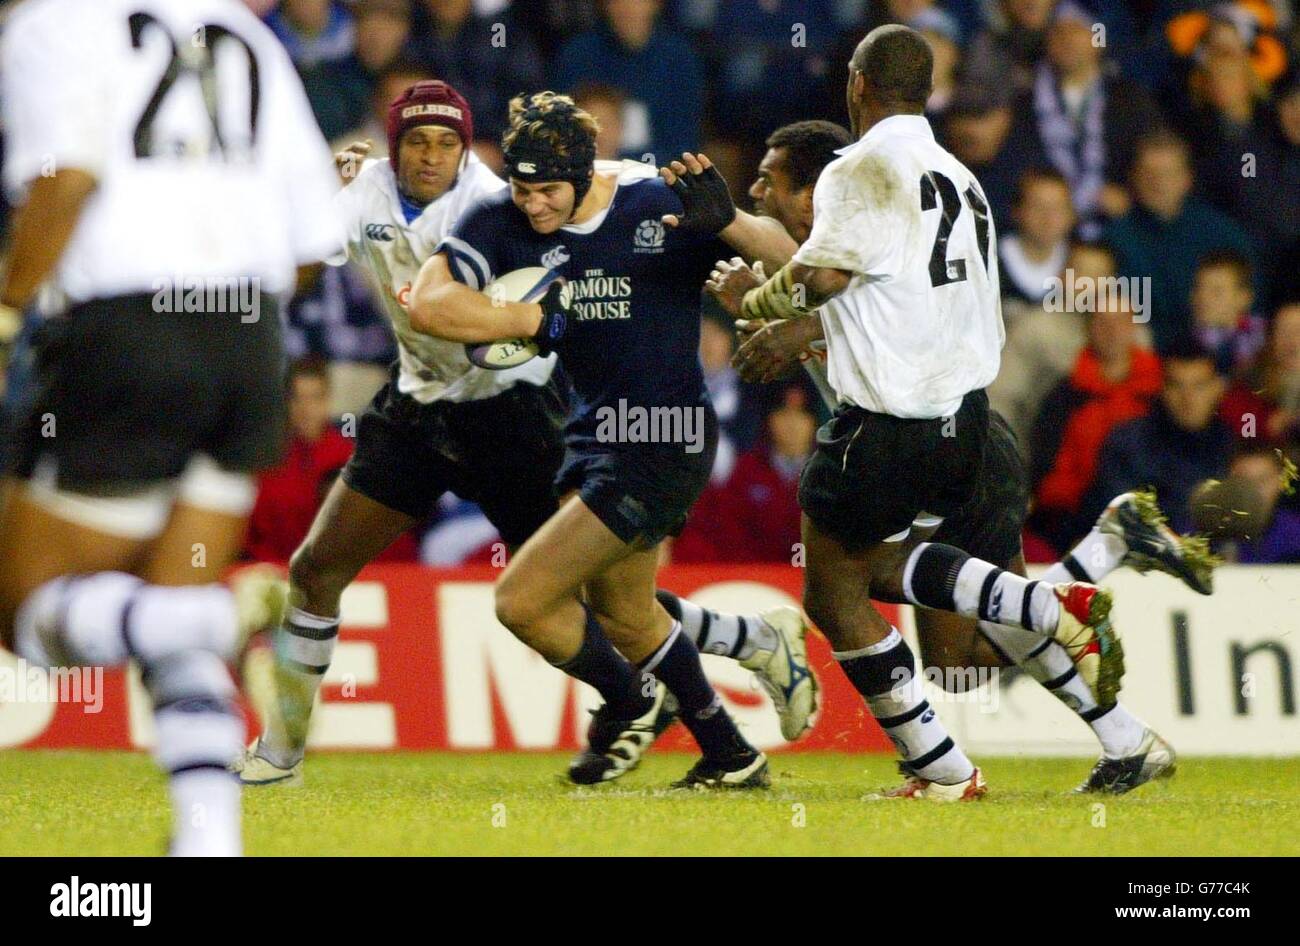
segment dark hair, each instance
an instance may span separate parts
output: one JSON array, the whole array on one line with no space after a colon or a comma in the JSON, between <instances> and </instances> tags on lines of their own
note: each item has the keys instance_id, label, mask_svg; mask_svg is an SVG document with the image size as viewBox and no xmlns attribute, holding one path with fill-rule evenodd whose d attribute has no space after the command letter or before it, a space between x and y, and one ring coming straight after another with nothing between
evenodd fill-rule
<instances>
[{"instance_id":1,"label":"dark hair","mask_svg":"<svg viewBox=\"0 0 1300 946\"><path fill-rule=\"evenodd\" d=\"M607 83L595 81L587 81L580 84L573 89L571 97L580 108L585 108L585 103L594 101L599 102L605 102L617 108L621 108L626 99L625 93L617 87Z\"/></svg>"},{"instance_id":2,"label":"dark hair","mask_svg":"<svg viewBox=\"0 0 1300 946\"><path fill-rule=\"evenodd\" d=\"M1155 150L1178 150L1190 167L1191 161L1191 152L1187 141L1177 133L1169 128L1160 127L1155 130L1140 136L1134 144L1133 149L1133 165L1148 151Z\"/></svg>"},{"instance_id":3,"label":"dark hair","mask_svg":"<svg viewBox=\"0 0 1300 946\"><path fill-rule=\"evenodd\" d=\"M1079 250L1097 252L1104 254L1111 260L1112 269L1116 269L1118 265L1118 258L1115 250L1108 242L1097 240L1073 239L1070 244L1068 252L1073 253Z\"/></svg>"},{"instance_id":4,"label":"dark hair","mask_svg":"<svg viewBox=\"0 0 1300 946\"><path fill-rule=\"evenodd\" d=\"M1016 204L1021 203L1025 199L1029 189L1033 184L1047 182L1058 184L1070 192L1070 185L1067 179L1055 169L1044 167L1032 167L1023 172L1018 182L1017 189Z\"/></svg>"},{"instance_id":5,"label":"dark hair","mask_svg":"<svg viewBox=\"0 0 1300 946\"><path fill-rule=\"evenodd\" d=\"M1233 270L1239 286L1249 289L1252 285L1253 270L1250 260L1240 251L1230 248L1222 248L1209 251L1201 255L1197 261L1196 270L1199 273L1210 268L1227 267Z\"/></svg>"},{"instance_id":6,"label":"dark hair","mask_svg":"<svg viewBox=\"0 0 1300 946\"><path fill-rule=\"evenodd\" d=\"M1221 374L1215 354L1203 346L1191 336L1182 336L1161 353L1161 363L1167 363L1172 361L1183 362L1204 361L1210 365L1215 374Z\"/></svg>"},{"instance_id":7,"label":"dark hair","mask_svg":"<svg viewBox=\"0 0 1300 946\"><path fill-rule=\"evenodd\" d=\"M397 77L419 77L416 81L431 80L433 76L429 69L414 60L399 57L382 68L377 75L373 87L375 95L382 94L384 84L390 79ZM409 84L415 85L414 81Z\"/></svg>"},{"instance_id":8,"label":"dark hair","mask_svg":"<svg viewBox=\"0 0 1300 946\"><path fill-rule=\"evenodd\" d=\"M300 358L290 363L286 376L286 390L292 394L295 381L299 378L316 378L329 386L329 367L327 361L318 355L311 354Z\"/></svg>"},{"instance_id":9,"label":"dark hair","mask_svg":"<svg viewBox=\"0 0 1300 946\"><path fill-rule=\"evenodd\" d=\"M919 32L899 24L887 24L870 31L856 48L850 61L850 68L861 73L876 98L885 106L923 109L932 89L933 54L930 45Z\"/></svg>"},{"instance_id":10,"label":"dark hair","mask_svg":"<svg viewBox=\"0 0 1300 946\"><path fill-rule=\"evenodd\" d=\"M836 123L820 120L809 120L797 122L780 127L769 135L765 143L769 149L781 148L785 150L784 169L795 191L814 185L823 168L836 158L835 151L852 143L852 135L845 129Z\"/></svg>"},{"instance_id":11,"label":"dark hair","mask_svg":"<svg viewBox=\"0 0 1300 946\"><path fill-rule=\"evenodd\" d=\"M1243 439L1239 441L1230 459L1230 466L1239 459L1258 457L1265 457L1271 460L1280 470L1284 468L1285 464L1283 456L1275 446L1265 441L1259 440Z\"/></svg>"}]
</instances>

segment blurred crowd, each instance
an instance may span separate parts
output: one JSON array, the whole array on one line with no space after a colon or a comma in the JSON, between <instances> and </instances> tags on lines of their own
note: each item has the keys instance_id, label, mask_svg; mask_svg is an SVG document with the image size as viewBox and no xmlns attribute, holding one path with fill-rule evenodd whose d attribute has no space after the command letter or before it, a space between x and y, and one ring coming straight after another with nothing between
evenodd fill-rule
<instances>
[{"instance_id":1,"label":"blurred crowd","mask_svg":"<svg viewBox=\"0 0 1300 946\"><path fill-rule=\"evenodd\" d=\"M926 111L940 140L978 175L998 230L1007 345L990 397L1017 433L1034 489L1025 550L1030 561L1053 561L1084 533L1111 495L1152 485L1176 529L1199 523L1192 493L1206 478L1229 481L1252 500L1248 524L1226 530L1221 552L1245 562L1300 562L1300 503L1284 489L1286 464L1300 452L1300 21L1287 0L358 0L249 0L285 44L303 79L321 128L337 148L368 137L383 156L385 105L409 84L424 78L444 78L462 91L474 107L475 151L497 169L508 99L519 91L549 88L573 94L602 124L598 155L663 163L685 150L707 152L743 205L770 132L789 122L818 117L847 125L843 96L848 55L870 27L902 21L925 33L935 52L934 90ZM711 484L671 551L674 561L792 561L799 536L797 477L827 410L802 372L779 384L745 384L729 364L737 340L727 319L706 308L699 352L724 433ZM284 560L303 536L318 498L351 451L346 428L384 378L393 343L359 272L334 268L287 309L294 441L283 467L266 475L250 542L251 556ZM490 557L496 536L476 509L449 496L433 521L389 550L390 558L451 564Z\"/></svg>"}]
</instances>

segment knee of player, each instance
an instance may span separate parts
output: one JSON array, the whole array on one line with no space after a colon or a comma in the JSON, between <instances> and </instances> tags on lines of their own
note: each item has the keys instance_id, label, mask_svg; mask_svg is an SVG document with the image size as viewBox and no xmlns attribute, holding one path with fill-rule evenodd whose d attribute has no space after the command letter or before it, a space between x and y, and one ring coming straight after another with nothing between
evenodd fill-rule
<instances>
[{"instance_id":1,"label":"knee of player","mask_svg":"<svg viewBox=\"0 0 1300 946\"><path fill-rule=\"evenodd\" d=\"M530 631L544 618L544 611L538 604L537 597L529 592L520 583L502 579L497 583L494 593L495 612L499 622L517 636L527 641Z\"/></svg>"}]
</instances>

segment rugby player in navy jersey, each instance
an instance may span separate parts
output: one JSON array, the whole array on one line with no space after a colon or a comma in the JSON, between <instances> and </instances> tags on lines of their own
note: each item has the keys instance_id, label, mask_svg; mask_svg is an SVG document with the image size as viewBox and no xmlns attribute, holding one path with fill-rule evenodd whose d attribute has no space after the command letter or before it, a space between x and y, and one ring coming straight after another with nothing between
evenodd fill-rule
<instances>
[{"instance_id":1,"label":"rugby player in navy jersey","mask_svg":"<svg viewBox=\"0 0 1300 946\"><path fill-rule=\"evenodd\" d=\"M556 481L562 508L518 550L496 587L496 615L507 628L558 667L595 687L605 699L590 728L587 761L593 768L611 764L607 750L633 726L650 727L662 708L648 675L657 677L677 699L681 717L704 754L679 786L756 787L768 784L766 758L741 736L704 674L695 644L654 595L658 545L680 529L693 502L707 483L716 447L717 420L707 398L698 357L701 287L723 245L710 235L663 226L663 216L682 212L681 201L665 183L634 165L616 173L594 168L596 121L566 97L543 92L513 100L503 147L511 189L469 209L421 272L412 293L411 322L417 331L465 343L532 337L544 353L556 351L574 386L564 462ZM500 303L479 291L498 275L537 265L558 271L572 288L572 306L565 307L560 282L539 303Z\"/></svg>"}]
</instances>

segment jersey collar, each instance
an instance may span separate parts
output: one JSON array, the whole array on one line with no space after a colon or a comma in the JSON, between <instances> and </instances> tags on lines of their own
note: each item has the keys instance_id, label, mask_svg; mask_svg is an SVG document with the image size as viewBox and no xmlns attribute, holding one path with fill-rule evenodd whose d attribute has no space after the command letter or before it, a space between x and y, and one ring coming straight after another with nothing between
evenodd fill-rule
<instances>
[{"instance_id":1,"label":"jersey collar","mask_svg":"<svg viewBox=\"0 0 1300 946\"><path fill-rule=\"evenodd\" d=\"M861 145L895 135L915 136L935 140L933 130L927 118L923 115L893 115L881 120L871 127L861 139L836 151L836 154L843 155Z\"/></svg>"}]
</instances>

